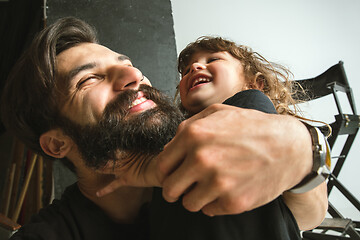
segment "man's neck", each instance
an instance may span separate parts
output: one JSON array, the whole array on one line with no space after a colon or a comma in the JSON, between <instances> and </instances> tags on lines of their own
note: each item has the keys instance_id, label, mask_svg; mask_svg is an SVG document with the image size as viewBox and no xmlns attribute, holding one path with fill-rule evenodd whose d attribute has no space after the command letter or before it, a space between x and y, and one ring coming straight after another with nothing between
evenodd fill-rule
<instances>
[{"instance_id":1,"label":"man's neck","mask_svg":"<svg viewBox=\"0 0 360 240\"><path fill-rule=\"evenodd\" d=\"M138 215L141 208L143 204L151 200L152 188L126 187L122 187L111 193L105 196L101 197L97 197L96 192L108 184L112 178L108 175L96 174L85 175L79 175L78 184L79 188L83 195L100 207L106 214L116 222L121 223L133 223Z\"/></svg>"}]
</instances>

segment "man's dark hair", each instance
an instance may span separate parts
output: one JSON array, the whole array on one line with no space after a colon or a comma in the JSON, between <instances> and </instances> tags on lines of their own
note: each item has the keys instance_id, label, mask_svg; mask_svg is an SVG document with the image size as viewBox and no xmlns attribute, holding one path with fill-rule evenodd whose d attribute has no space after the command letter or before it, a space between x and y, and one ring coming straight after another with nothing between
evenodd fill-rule
<instances>
[{"instance_id":1,"label":"man's dark hair","mask_svg":"<svg viewBox=\"0 0 360 240\"><path fill-rule=\"evenodd\" d=\"M15 65L10 73L3 91L1 102L1 116L5 127L26 145L34 151L45 156L39 144L39 139L42 134L57 127L56 120L60 113L58 85L62 83L57 82L56 73L56 56L62 52L81 43L98 43L95 31L92 27L83 21L73 17L67 17L58 20L53 24L42 30L34 39L29 47Z\"/></svg>"}]
</instances>

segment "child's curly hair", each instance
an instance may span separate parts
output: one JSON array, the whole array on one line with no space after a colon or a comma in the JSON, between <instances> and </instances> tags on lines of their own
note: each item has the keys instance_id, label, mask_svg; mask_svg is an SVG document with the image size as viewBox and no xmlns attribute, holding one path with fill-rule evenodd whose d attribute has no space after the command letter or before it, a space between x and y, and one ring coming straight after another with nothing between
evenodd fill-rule
<instances>
[{"instance_id":1,"label":"child's curly hair","mask_svg":"<svg viewBox=\"0 0 360 240\"><path fill-rule=\"evenodd\" d=\"M247 46L242 45L238 45L234 42L218 37L203 36L199 38L194 42L188 44L186 48L181 51L178 60L178 70L181 75L190 62L193 55L199 51L216 52L226 51L241 62L244 68L244 73L250 87L256 88L257 84L263 86L261 90L270 98L279 114L297 115L298 111L296 105L297 101L292 97L295 93L297 88L289 78L294 76L288 69L281 65L270 62ZM293 104L293 110L288 107Z\"/></svg>"}]
</instances>

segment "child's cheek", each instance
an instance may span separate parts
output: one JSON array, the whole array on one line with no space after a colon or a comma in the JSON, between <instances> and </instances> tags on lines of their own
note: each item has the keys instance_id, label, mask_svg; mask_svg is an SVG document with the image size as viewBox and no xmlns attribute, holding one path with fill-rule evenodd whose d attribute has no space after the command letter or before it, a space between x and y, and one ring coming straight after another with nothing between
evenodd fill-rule
<instances>
[{"instance_id":1,"label":"child's cheek","mask_svg":"<svg viewBox=\"0 0 360 240\"><path fill-rule=\"evenodd\" d=\"M179 88L180 96L184 96L186 89L186 83L185 85L186 79L182 78L184 79L181 79L179 86Z\"/></svg>"}]
</instances>

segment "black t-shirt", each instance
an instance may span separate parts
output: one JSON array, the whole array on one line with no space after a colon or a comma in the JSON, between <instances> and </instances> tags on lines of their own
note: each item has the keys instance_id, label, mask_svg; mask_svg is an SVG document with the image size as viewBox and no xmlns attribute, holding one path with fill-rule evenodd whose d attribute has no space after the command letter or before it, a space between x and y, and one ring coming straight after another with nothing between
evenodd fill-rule
<instances>
[{"instance_id":1,"label":"black t-shirt","mask_svg":"<svg viewBox=\"0 0 360 240\"><path fill-rule=\"evenodd\" d=\"M44 208L37 214L33 216L30 222L25 225L16 233L12 236L11 240L99 240L103 239L110 240L124 240L128 239L135 240L139 240L148 239L148 206L144 205L135 224L118 224L112 221L99 207L84 196L80 191L76 183L67 188L62 196L61 200L54 200L52 204Z\"/></svg>"},{"instance_id":2,"label":"black t-shirt","mask_svg":"<svg viewBox=\"0 0 360 240\"><path fill-rule=\"evenodd\" d=\"M280 240L301 240L300 232L295 219L281 197L265 205L251 211L235 215L209 217L199 212L190 212L183 208L181 203L181 199L175 203L168 203L162 197L161 189L155 188L152 201L150 207L150 218L151 240L166 240L170 239L175 240L203 240L242 240L240 239L253 240L275 239ZM272 103L261 91L255 90L247 90L238 93L224 102L224 104L253 109L269 113L277 113Z\"/></svg>"},{"instance_id":3,"label":"black t-shirt","mask_svg":"<svg viewBox=\"0 0 360 240\"><path fill-rule=\"evenodd\" d=\"M258 90L254 89L248 89L250 90L241 91L237 93L233 96L224 101L223 104L225 104L242 108L252 109L260 111L267 113L277 114L276 110L273 104L269 98L262 92Z\"/></svg>"}]
</instances>

